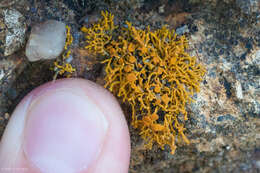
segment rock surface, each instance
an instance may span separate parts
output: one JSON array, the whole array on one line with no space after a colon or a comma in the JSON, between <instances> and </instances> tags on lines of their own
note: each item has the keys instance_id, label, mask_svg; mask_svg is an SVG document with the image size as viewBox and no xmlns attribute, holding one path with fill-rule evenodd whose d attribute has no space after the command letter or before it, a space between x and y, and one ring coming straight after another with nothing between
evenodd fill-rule
<instances>
[{"instance_id":1,"label":"rock surface","mask_svg":"<svg viewBox=\"0 0 260 173\"><path fill-rule=\"evenodd\" d=\"M32 29L29 39L26 46L26 55L29 61L35 61L43 59L54 59L58 56L60 55L63 50L65 44L66 36L66 27L64 23L57 21L53 20L49 20L45 22L34 26Z\"/></svg>"},{"instance_id":2,"label":"rock surface","mask_svg":"<svg viewBox=\"0 0 260 173\"><path fill-rule=\"evenodd\" d=\"M185 133L191 141L190 145L179 144L175 154L171 155L168 148L163 151L154 146L153 150L145 150L143 142L136 130L129 126L131 137L131 159L129 173L169 173L188 172L199 173L208 172L217 173L221 172L230 173L260 173L260 167L260 85L260 22L258 13L255 8L248 13L239 5L237 0L179 0L174 1L160 0L156 1L152 0L112 0L108 1L102 0L62 0L42 1L20 0L12 8L18 9L25 17L28 25L49 19L53 19L65 21L76 30L84 23L88 26L97 19L101 10L107 10L115 14L115 22L123 25L125 20L142 29L149 25L153 31L167 23L173 29L188 27L186 34L189 39L190 54L198 57L198 61L204 64L208 70L201 85L201 92L194 96L195 103L187 106L189 118L185 126ZM51 62L35 62L23 69L18 67L24 66L27 61L21 61L17 63L22 53L15 57L9 57L3 60L0 53L0 137L11 114L15 107L24 96L37 86L53 79L53 72L49 70ZM84 40L72 33L75 40L79 39L79 45L72 50L73 60L78 61L76 65L77 73L74 77L82 77L104 85L104 75L103 64L96 62L82 47ZM127 105L121 104L129 123L131 113L130 113ZM258 0L244 0L247 4ZM17 70L23 72L17 74Z\"/></svg>"},{"instance_id":3,"label":"rock surface","mask_svg":"<svg viewBox=\"0 0 260 173\"><path fill-rule=\"evenodd\" d=\"M236 0L236 2L237 6L241 9L243 13L248 14L250 14L260 12L260 1L258 0Z\"/></svg>"}]
</instances>

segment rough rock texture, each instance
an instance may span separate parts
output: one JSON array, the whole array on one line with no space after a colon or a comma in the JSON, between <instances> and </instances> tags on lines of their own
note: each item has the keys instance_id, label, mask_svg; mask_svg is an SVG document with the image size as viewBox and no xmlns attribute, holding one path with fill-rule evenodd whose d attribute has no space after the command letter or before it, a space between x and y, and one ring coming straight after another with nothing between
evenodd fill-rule
<instances>
[{"instance_id":1,"label":"rough rock texture","mask_svg":"<svg viewBox=\"0 0 260 173\"><path fill-rule=\"evenodd\" d=\"M243 12L243 13L247 14L251 14L254 13L259 12L260 5L260 1L258 0L236 0L236 3L238 6Z\"/></svg>"},{"instance_id":2,"label":"rough rock texture","mask_svg":"<svg viewBox=\"0 0 260 173\"><path fill-rule=\"evenodd\" d=\"M189 119L186 123L187 130L185 133L191 141L190 145L179 144L175 154L171 155L168 149L163 151L154 146L153 150L148 151L143 147L143 143L137 131L130 127L132 150L130 169L129 173L152 173L199 172L256 173L260 171L260 90L260 37L259 8L247 14L241 9L236 0L161 0L157 1L149 0L124 0L120 1L114 0L85 0L43 1L23 0L11 8L17 8L27 18L26 23L30 25L48 19L55 19L64 21L76 30L83 24L89 24L97 19L101 10L108 10L115 14L115 21L123 25L125 20L131 21L135 27L144 28L148 25L155 29L167 24L172 28L179 29L179 33L185 33L190 40L190 54L197 56L200 62L204 64L207 69L207 73L201 86L203 90L194 97L196 102L188 106ZM38 62L28 65L21 73L17 73L26 62L22 60L17 64L15 60L0 58L0 64L4 62L4 70L0 69L0 80L1 84L0 93L0 132L3 132L4 127L8 121L9 116L22 97L34 88L47 81L52 80L53 74L49 69L50 65L46 62ZM102 64L95 62L88 53L82 50L83 42L78 32L73 32L73 37L78 42L72 52L75 61L73 65L78 69L74 75L95 81L100 84L104 84L104 73ZM127 120L130 120L129 105L122 104ZM249 3L253 0L244 0Z\"/></svg>"},{"instance_id":3,"label":"rough rock texture","mask_svg":"<svg viewBox=\"0 0 260 173\"><path fill-rule=\"evenodd\" d=\"M0 53L1 53L5 56L11 55L13 53L18 50L23 46L25 41L25 37L26 25L24 16L18 11L14 9L7 9L1 10L0 8Z\"/></svg>"},{"instance_id":4,"label":"rough rock texture","mask_svg":"<svg viewBox=\"0 0 260 173\"><path fill-rule=\"evenodd\" d=\"M16 52L18 53L14 54L2 59L0 57L0 116L0 134L2 134L5 126L9 118L8 108L13 104L14 104L13 100L17 99L18 94L16 90L11 88L10 90L10 87L20 74L26 66L26 62L25 64L26 59L22 52Z\"/></svg>"},{"instance_id":5,"label":"rough rock texture","mask_svg":"<svg viewBox=\"0 0 260 173\"><path fill-rule=\"evenodd\" d=\"M49 20L43 23L39 24L38 24L33 27L28 41L26 47L26 55L30 62L31 61L36 61L42 59L54 59L58 56L60 55L63 50L65 44L66 36L66 25L62 22L57 21L53 20Z\"/></svg>"},{"instance_id":6,"label":"rough rock texture","mask_svg":"<svg viewBox=\"0 0 260 173\"><path fill-rule=\"evenodd\" d=\"M8 7L12 5L19 0L0 0L0 7Z\"/></svg>"}]
</instances>

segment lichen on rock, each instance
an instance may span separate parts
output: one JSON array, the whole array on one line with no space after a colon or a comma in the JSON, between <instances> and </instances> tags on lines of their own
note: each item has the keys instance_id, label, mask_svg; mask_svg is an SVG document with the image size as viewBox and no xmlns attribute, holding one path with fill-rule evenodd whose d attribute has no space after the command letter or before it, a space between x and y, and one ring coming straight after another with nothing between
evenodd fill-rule
<instances>
[{"instance_id":1,"label":"lichen on rock","mask_svg":"<svg viewBox=\"0 0 260 173\"><path fill-rule=\"evenodd\" d=\"M61 57L56 59L54 63L54 67L52 68L51 69L56 72L56 76L57 74L61 75L65 74L66 77L70 77L72 73L76 71L76 69L72 67L71 62L73 58L71 54L71 46L73 42L73 37L71 33L71 29L67 24L66 29L66 41L65 43L63 52Z\"/></svg>"},{"instance_id":2,"label":"lichen on rock","mask_svg":"<svg viewBox=\"0 0 260 173\"><path fill-rule=\"evenodd\" d=\"M132 127L140 129L140 134L146 142L146 147L150 150L155 142L164 150L165 145L170 146L172 155L175 151L176 147L176 141L183 141L188 144L190 140L184 135L185 127L185 122L188 118L185 104L193 102L192 97L195 92L199 92L200 88L200 83L205 72L205 68L196 62L196 57L192 57L185 51L188 47L188 42L185 36L179 36L165 26L155 31L151 31L149 27L144 30L135 28L131 23L126 22L127 27L119 28L113 33L114 29L118 26L114 26L111 14L107 13L102 13L103 19L89 28L83 27L82 30L85 34L86 40L86 48L92 53L104 55L104 59L106 75L105 80L106 82L105 87L125 102L131 104L132 116ZM108 28L106 20L110 23Z\"/></svg>"}]
</instances>

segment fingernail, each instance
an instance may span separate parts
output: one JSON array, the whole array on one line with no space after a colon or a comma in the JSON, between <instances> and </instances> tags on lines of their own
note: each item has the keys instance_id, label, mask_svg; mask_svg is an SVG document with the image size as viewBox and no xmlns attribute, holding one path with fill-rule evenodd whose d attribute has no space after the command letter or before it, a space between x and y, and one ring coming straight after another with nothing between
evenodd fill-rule
<instances>
[{"instance_id":1,"label":"fingernail","mask_svg":"<svg viewBox=\"0 0 260 173\"><path fill-rule=\"evenodd\" d=\"M43 93L34 100L32 102L28 109L27 119L25 127L24 150L25 155L30 162L31 163L42 172L60 172L65 173L74 172L78 172L89 167L92 162L94 162L101 150L108 126L108 122L99 107L88 98L88 96L78 92L76 92L71 89L62 89L60 90L48 91Z\"/></svg>"}]
</instances>

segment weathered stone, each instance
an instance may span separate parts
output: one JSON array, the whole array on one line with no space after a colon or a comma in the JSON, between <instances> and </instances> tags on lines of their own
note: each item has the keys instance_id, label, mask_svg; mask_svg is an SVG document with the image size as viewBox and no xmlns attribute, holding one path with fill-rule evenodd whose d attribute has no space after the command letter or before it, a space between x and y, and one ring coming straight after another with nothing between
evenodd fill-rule
<instances>
[{"instance_id":1,"label":"weathered stone","mask_svg":"<svg viewBox=\"0 0 260 173\"><path fill-rule=\"evenodd\" d=\"M66 27L64 23L57 21L53 20L49 20L45 22L44 23L38 24L33 27L28 41L26 47L26 55L30 62L31 61L35 61L43 59L54 59L59 56L62 52L65 44L66 38Z\"/></svg>"}]
</instances>

